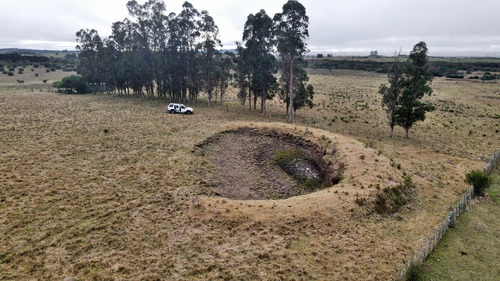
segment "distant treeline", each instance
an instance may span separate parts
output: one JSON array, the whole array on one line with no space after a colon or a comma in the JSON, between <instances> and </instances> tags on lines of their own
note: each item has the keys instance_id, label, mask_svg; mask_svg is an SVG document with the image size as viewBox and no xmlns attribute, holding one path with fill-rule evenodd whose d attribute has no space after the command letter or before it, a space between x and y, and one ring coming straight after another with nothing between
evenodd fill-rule
<instances>
[{"instance_id":1,"label":"distant treeline","mask_svg":"<svg viewBox=\"0 0 500 281\"><path fill-rule=\"evenodd\" d=\"M34 63L48 62L50 58L42 56L37 56L21 55L18 53L9 53L7 54L0 54L0 61L9 61L13 62L26 61Z\"/></svg>"},{"instance_id":2,"label":"distant treeline","mask_svg":"<svg viewBox=\"0 0 500 281\"><path fill-rule=\"evenodd\" d=\"M309 63L310 67L321 69L346 69L368 71L383 73L388 73L393 63L394 62L361 61L363 60L342 60L323 59L319 60L311 60ZM430 70L434 76L438 77L447 76L451 76L455 74L459 71L468 71L500 72L500 63L486 62L469 62L461 63L441 61L431 61L429 64Z\"/></svg>"}]
</instances>

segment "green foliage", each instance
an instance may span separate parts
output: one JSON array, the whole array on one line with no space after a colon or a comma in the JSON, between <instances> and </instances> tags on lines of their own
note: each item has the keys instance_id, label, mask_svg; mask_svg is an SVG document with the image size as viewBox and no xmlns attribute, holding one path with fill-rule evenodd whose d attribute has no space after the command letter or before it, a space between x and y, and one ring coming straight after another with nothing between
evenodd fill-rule
<instances>
[{"instance_id":1,"label":"green foliage","mask_svg":"<svg viewBox=\"0 0 500 281\"><path fill-rule=\"evenodd\" d=\"M130 18L112 24L112 36L108 39L103 40L95 29L82 29L76 33L79 50L77 72L91 85L93 92L116 91L128 94L130 88L135 96L158 97L175 101L184 100L196 101L200 92L204 90L211 101L214 94L223 94L228 86L228 80L231 76L223 55L217 50L221 45L218 36L218 28L213 18L206 11L198 12L190 2L184 2L180 14L167 13L165 3L160 0L150 0L141 5L136 1L127 1ZM64 70L71 69L66 66Z\"/></svg>"},{"instance_id":2,"label":"green foliage","mask_svg":"<svg viewBox=\"0 0 500 281\"><path fill-rule=\"evenodd\" d=\"M314 89L313 85L309 84L307 84L307 88L304 83L299 83L299 84L296 90L296 95L294 99L293 106L294 110L297 110L307 105L311 109L314 105L313 101L314 93ZM308 74L303 74L302 81L307 81L309 77L303 77L307 75Z\"/></svg>"},{"instance_id":3,"label":"green foliage","mask_svg":"<svg viewBox=\"0 0 500 281\"><path fill-rule=\"evenodd\" d=\"M426 112L434 110L434 106L422 102L421 100L425 95L429 95L433 92L430 84L433 78L433 74L429 71L427 53L428 50L425 42L420 42L415 45L409 57L404 69L403 91L400 100L400 105L396 112L396 123L405 129L406 133L406 138L409 138L409 130L417 121L424 121Z\"/></svg>"},{"instance_id":4,"label":"green foliage","mask_svg":"<svg viewBox=\"0 0 500 281\"><path fill-rule=\"evenodd\" d=\"M17 82L20 83L24 83L24 80L19 80L18 78Z\"/></svg>"},{"instance_id":5,"label":"green foliage","mask_svg":"<svg viewBox=\"0 0 500 281\"><path fill-rule=\"evenodd\" d=\"M312 95L312 92L308 93L305 89L313 90L313 88L304 86L304 83L309 80L304 70L305 64L303 59L304 55L307 51L307 45L305 41L309 36L308 30L309 18L306 14L306 9L302 4L295 0L290 0L282 7L282 13L279 13L274 16L275 26L275 37L277 42L276 46L280 59L281 82L282 88L282 96L287 106L288 122L294 123L294 113L297 108L294 99L299 94L305 95L309 94ZM307 98L302 100L308 100Z\"/></svg>"},{"instance_id":6,"label":"green foliage","mask_svg":"<svg viewBox=\"0 0 500 281\"><path fill-rule=\"evenodd\" d=\"M486 174L481 171L477 170L470 170L466 175L466 177L465 182L474 186L474 194L478 196L483 196L485 192L485 190L489 187L492 182L492 178Z\"/></svg>"},{"instance_id":7,"label":"green foliage","mask_svg":"<svg viewBox=\"0 0 500 281\"><path fill-rule=\"evenodd\" d=\"M47 81L49 80L45 79L42 81L45 85L46 82L47 84Z\"/></svg>"},{"instance_id":8,"label":"green foliage","mask_svg":"<svg viewBox=\"0 0 500 281\"><path fill-rule=\"evenodd\" d=\"M8 74L8 76L14 76L14 73L11 71L9 71Z\"/></svg>"},{"instance_id":9,"label":"green foliage","mask_svg":"<svg viewBox=\"0 0 500 281\"><path fill-rule=\"evenodd\" d=\"M479 78L483 81L486 81L491 80L500 79L500 76L495 74L491 74L490 72L486 72Z\"/></svg>"},{"instance_id":10,"label":"green foliage","mask_svg":"<svg viewBox=\"0 0 500 281\"><path fill-rule=\"evenodd\" d=\"M395 213L400 211L402 207L408 203L411 198L415 186L410 176L405 176L403 182L396 186L391 187L387 187L377 193L376 196L374 207L375 212L382 214L390 214Z\"/></svg>"},{"instance_id":11,"label":"green foliage","mask_svg":"<svg viewBox=\"0 0 500 281\"><path fill-rule=\"evenodd\" d=\"M457 73L449 73L451 74L447 74L446 77L448 78L459 79L463 79L464 77L464 75Z\"/></svg>"},{"instance_id":12,"label":"green foliage","mask_svg":"<svg viewBox=\"0 0 500 281\"><path fill-rule=\"evenodd\" d=\"M411 265L408 269L405 276L407 281L422 281L424 280L422 274L423 276L422 270L419 266L415 265Z\"/></svg>"},{"instance_id":13,"label":"green foliage","mask_svg":"<svg viewBox=\"0 0 500 281\"><path fill-rule=\"evenodd\" d=\"M308 160L310 159L308 155L302 150L298 149L290 149L288 150L280 150L276 151L272 160L273 160L274 164L275 164L281 167L295 161L300 160Z\"/></svg>"},{"instance_id":14,"label":"green foliage","mask_svg":"<svg viewBox=\"0 0 500 281\"><path fill-rule=\"evenodd\" d=\"M385 84L381 84L379 88L379 92L382 96L382 104L386 111L387 116L389 120L390 130L391 128L390 136L392 139L393 135L394 126L396 125L397 115L397 111L400 105L400 100L401 94L403 90L403 76L402 67L399 62L400 55L398 54L396 58L388 75L389 83L389 87Z\"/></svg>"},{"instance_id":15,"label":"green foliage","mask_svg":"<svg viewBox=\"0 0 500 281\"><path fill-rule=\"evenodd\" d=\"M82 94L90 92L89 86L88 85L85 80L81 76L77 75L72 75L70 76L64 77L61 81L57 81L52 84L53 87L61 89L65 89L69 90L64 92L71 93L74 91L79 94Z\"/></svg>"},{"instance_id":16,"label":"green foliage","mask_svg":"<svg viewBox=\"0 0 500 281\"><path fill-rule=\"evenodd\" d=\"M367 60L358 60L337 59L333 60L313 60L311 63L313 68L328 69L346 69L359 70L382 73L389 73L392 67L393 63L385 61ZM429 71L436 77L442 77L454 73L461 70L472 71L481 71L500 72L500 64L496 62L460 62L438 61L429 61Z\"/></svg>"},{"instance_id":17,"label":"green foliage","mask_svg":"<svg viewBox=\"0 0 500 281\"><path fill-rule=\"evenodd\" d=\"M203 88L208 95L209 106L211 104L213 92L217 85L218 81L217 77L219 65L218 65L221 60L221 54L216 48L222 46L218 36L219 30L212 17L208 13L207 11L202 11L201 16L201 24L200 29L202 36L204 39L198 46L201 52L200 59L200 69L202 73L201 78L201 84Z\"/></svg>"},{"instance_id":18,"label":"green foliage","mask_svg":"<svg viewBox=\"0 0 500 281\"><path fill-rule=\"evenodd\" d=\"M315 161L303 150L299 149L289 149L287 150L280 150L276 151L272 159L271 159L273 163L277 165L281 168L288 174L295 178L305 190L309 192L314 190L318 188L322 185L323 179L323 174L318 177L310 177L303 174L304 170L311 167Z\"/></svg>"},{"instance_id":19,"label":"green foliage","mask_svg":"<svg viewBox=\"0 0 500 281\"><path fill-rule=\"evenodd\" d=\"M399 54L396 58L389 73L389 86L382 84L379 88L379 92L382 96L382 104L386 111L391 130L391 139L393 136L393 131L395 124L404 128L406 133L406 138L408 138L410 129L417 121L425 121L425 113L435 109L432 105L422 102L421 99L426 95L430 95L432 91L430 84L433 78L432 74L429 70L427 54L427 47L425 42L419 42L412 51L406 63L402 66L399 62Z\"/></svg>"},{"instance_id":20,"label":"green foliage","mask_svg":"<svg viewBox=\"0 0 500 281\"><path fill-rule=\"evenodd\" d=\"M257 97L261 97L261 112L265 113L266 109L266 105L265 101L273 98L278 86L276 78L274 75L277 71L277 62L275 57L272 53L273 49L273 36L274 24L272 20L263 9L257 13L248 16L244 26L243 39L245 42L245 50L241 53L242 57L241 63L246 64L249 90L254 96L254 108Z\"/></svg>"}]
</instances>

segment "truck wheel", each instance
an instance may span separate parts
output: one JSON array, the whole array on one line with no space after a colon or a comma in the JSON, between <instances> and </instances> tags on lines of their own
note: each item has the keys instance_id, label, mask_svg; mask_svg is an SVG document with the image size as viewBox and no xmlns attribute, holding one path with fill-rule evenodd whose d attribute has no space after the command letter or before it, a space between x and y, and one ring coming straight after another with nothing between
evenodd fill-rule
<instances>
[{"instance_id":1,"label":"truck wheel","mask_svg":"<svg viewBox=\"0 0 500 281\"><path fill-rule=\"evenodd\" d=\"M193 113L191 111L187 111L186 114L191 115Z\"/></svg>"},{"instance_id":2,"label":"truck wheel","mask_svg":"<svg viewBox=\"0 0 500 281\"><path fill-rule=\"evenodd\" d=\"M170 110L171 115L172 114L175 114L175 110Z\"/></svg>"}]
</instances>

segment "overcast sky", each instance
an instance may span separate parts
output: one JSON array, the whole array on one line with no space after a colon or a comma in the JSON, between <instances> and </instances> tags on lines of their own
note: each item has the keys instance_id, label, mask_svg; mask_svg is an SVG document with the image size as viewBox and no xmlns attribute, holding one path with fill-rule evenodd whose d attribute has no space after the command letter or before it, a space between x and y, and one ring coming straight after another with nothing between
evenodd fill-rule
<instances>
[{"instance_id":1,"label":"overcast sky","mask_svg":"<svg viewBox=\"0 0 500 281\"><path fill-rule=\"evenodd\" d=\"M425 41L429 48L429 55L478 56L500 56L500 0L374 0L300 0L307 10L310 21L308 46L312 53L330 53L336 55L367 55L372 50L378 50L379 54L390 55L400 48L407 54L418 41ZM123 20L128 14L126 7L127 0L0 0L0 48L64 49L73 50L75 46L75 32L82 28L96 28L102 37L109 36L112 22ZM264 9L271 17L280 10L286 0L190 0L199 11L207 10L214 18L220 30L220 36L225 48L232 48L236 40L240 41L244 23L248 14ZM179 12L184 0L164 0L168 12ZM146 0L136 0L141 4Z\"/></svg>"}]
</instances>

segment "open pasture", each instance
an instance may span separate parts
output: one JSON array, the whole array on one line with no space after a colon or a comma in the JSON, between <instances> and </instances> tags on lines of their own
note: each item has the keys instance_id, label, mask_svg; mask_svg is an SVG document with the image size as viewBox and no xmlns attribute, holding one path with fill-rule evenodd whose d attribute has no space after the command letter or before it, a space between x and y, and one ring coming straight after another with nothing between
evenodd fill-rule
<instances>
[{"instance_id":1,"label":"open pasture","mask_svg":"<svg viewBox=\"0 0 500 281\"><path fill-rule=\"evenodd\" d=\"M100 95L68 95L24 90L5 86L0 89L0 270L0 280L60 280L69 277L79 280L378 280L391 279L446 215L449 208L467 187L463 177L468 170L483 168L491 152L500 149L500 87L495 83L435 79L433 83L434 94L430 98L437 108L423 123L415 124L408 141L399 127L395 132L395 139L388 138L389 132L377 90L380 83L386 82L385 76L366 72L311 70L311 81L316 91L314 108L298 110L297 125L284 125L284 106L278 101L269 102L269 114L263 117L240 106L232 95L225 106L195 105L195 114L191 116L166 114L165 109L168 102ZM213 164L196 151L196 145L222 131L240 127L268 128L294 134L317 143L325 148L327 157L336 157L345 164L344 179L337 185L306 195L280 200L233 200L212 196L206 178ZM416 186L415 198L399 213L390 217L374 214L372 203L377 190L401 182L403 173L410 174Z\"/></svg>"}]
</instances>

